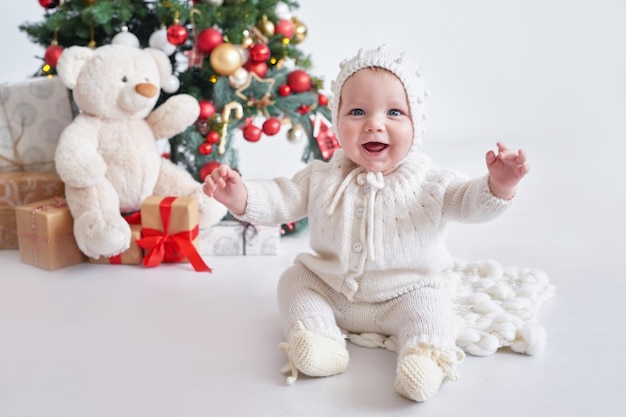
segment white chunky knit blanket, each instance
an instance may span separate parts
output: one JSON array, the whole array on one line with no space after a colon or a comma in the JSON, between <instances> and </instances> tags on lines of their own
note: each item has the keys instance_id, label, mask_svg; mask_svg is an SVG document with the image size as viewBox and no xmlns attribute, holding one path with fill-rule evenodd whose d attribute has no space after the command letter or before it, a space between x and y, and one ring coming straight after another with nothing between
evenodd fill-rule
<instances>
[{"instance_id":1,"label":"white chunky knit blanket","mask_svg":"<svg viewBox=\"0 0 626 417\"><path fill-rule=\"evenodd\" d=\"M469 262L457 261L451 275L450 288L456 305L457 346L467 353L476 356L486 356L495 353L499 348L508 347L516 352L531 355L537 354L544 349L546 342L546 330L536 319L541 305L554 294L554 286L551 285L545 272L531 268L504 267L496 261ZM392 351L397 351L395 336L387 337L373 333L346 334L350 341L360 346L385 348Z\"/></svg>"}]
</instances>

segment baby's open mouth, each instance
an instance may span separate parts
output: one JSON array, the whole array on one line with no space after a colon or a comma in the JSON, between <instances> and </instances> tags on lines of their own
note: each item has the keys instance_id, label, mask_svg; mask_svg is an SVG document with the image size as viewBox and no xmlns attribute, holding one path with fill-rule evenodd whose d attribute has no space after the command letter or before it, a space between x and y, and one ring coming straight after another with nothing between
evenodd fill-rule
<instances>
[{"instance_id":1,"label":"baby's open mouth","mask_svg":"<svg viewBox=\"0 0 626 417\"><path fill-rule=\"evenodd\" d=\"M371 153L378 153L383 151L389 147L389 145L384 143L376 142L368 142L361 146L368 152Z\"/></svg>"}]
</instances>

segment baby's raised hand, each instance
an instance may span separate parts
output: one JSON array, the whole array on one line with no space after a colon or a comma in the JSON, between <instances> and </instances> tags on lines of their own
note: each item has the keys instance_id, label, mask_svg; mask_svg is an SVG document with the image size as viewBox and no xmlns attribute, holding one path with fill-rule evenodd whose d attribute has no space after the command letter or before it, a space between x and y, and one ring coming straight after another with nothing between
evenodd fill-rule
<instances>
[{"instance_id":1,"label":"baby's raised hand","mask_svg":"<svg viewBox=\"0 0 626 417\"><path fill-rule=\"evenodd\" d=\"M239 173L228 165L222 164L209 175L206 176L203 186L203 190L205 194L216 199L224 205L235 214L241 214L245 211L247 200L247 190L244 185Z\"/></svg>"},{"instance_id":2,"label":"baby's raised hand","mask_svg":"<svg viewBox=\"0 0 626 417\"><path fill-rule=\"evenodd\" d=\"M497 155L493 150L488 151L486 155L486 161L489 173L489 185L493 194L498 197L504 199L511 199L515 194L518 184L525 175L529 171L529 167L526 161L526 153L522 150L514 150L507 148L503 143L499 142L497 144L498 151Z\"/></svg>"}]
</instances>

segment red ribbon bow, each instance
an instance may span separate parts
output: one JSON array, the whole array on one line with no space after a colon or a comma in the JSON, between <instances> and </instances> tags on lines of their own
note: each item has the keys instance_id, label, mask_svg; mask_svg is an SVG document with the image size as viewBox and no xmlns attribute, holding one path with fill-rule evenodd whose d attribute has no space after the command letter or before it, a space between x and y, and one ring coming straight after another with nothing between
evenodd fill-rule
<instances>
[{"instance_id":1,"label":"red ribbon bow","mask_svg":"<svg viewBox=\"0 0 626 417\"><path fill-rule=\"evenodd\" d=\"M208 267L200 256L192 242L198 236L199 230L198 224L192 230L184 231L171 235L168 232L173 202L177 197L165 197L159 205L159 208L163 227L163 231L150 228L142 228L142 238L137 241L139 246L148 251L143 260L143 266L157 266L162 262L181 262L186 256L196 271L212 272L212 268Z\"/></svg>"}]
</instances>

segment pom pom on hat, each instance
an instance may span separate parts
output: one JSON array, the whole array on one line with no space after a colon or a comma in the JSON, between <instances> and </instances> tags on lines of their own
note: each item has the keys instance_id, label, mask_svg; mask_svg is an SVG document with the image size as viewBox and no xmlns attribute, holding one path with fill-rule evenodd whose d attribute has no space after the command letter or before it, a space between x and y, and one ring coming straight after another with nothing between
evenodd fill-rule
<instances>
[{"instance_id":1,"label":"pom pom on hat","mask_svg":"<svg viewBox=\"0 0 626 417\"><path fill-rule=\"evenodd\" d=\"M424 131L424 121L427 117L426 112L425 100L429 95L423 77L423 69L409 58L404 52L397 52L382 45L374 49L360 49L355 56L340 63L340 70L335 80L331 82L331 89L333 97L329 104L332 114L332 122L335 129L341 97L341 90L346 80L354 73L365 68L378 67L389 71L398 77L406 91L414 132L412 150L421 144Z\"/></svg>"}]
</instances>

